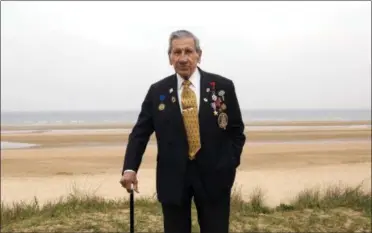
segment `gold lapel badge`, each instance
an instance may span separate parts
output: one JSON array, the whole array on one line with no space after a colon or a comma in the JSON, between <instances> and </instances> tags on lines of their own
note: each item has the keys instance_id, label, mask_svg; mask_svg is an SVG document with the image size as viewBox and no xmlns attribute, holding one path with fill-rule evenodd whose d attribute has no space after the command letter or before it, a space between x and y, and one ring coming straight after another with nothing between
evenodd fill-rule
<instances>
[{"instance_id":1,"label":"gold lapel badge","mask_svg":"<svg viewBox=\"0 0 372 233\"><path fill-rule=\"evenodd\" d=\"M222 112L218 117L218 124L220 128L225 129L226 129L226 127L228 123L228 118L227 114Z\"/></svg>"}]
</instances>

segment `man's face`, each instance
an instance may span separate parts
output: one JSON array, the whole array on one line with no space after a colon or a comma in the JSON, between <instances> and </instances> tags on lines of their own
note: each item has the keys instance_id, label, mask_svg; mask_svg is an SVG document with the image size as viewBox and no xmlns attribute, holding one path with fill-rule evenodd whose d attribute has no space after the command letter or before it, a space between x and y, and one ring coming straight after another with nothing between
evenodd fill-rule
<instances>
[{"instance_id":1,"label":"man's face","mask_svg":"<svg viewBox=\"0 0 372 233\"><path fill-rule=\"evenodd\" d=\"M196 53L194 41L192 38L179 38L181 39L176 39L172 41L172 50L169 57L170 63L178 74L187 79L191 76L197 66L197 63L200 62L201 54Z\"/></svg>"}]
</instances>

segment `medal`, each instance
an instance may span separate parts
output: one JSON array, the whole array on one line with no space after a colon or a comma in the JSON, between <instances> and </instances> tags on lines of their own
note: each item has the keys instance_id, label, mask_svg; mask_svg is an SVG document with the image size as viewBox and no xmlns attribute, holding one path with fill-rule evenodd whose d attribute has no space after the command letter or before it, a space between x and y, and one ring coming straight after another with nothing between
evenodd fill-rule
<instances>
[{"instance_id":1,"label":"medal","mask_svg":"<svg viewBox=\"0 0 372 233\"><path fill-rule=\"evenodd\" d=\"M214 115L217 115L218 114L216 110L216 105L213 101L213 103L211 103L211 105L214 111Z\"/></svg>"},{"instance_id":2,"label":"medal","mask_svg":"<svg viewBox=\"0 0 372 233\"><path fill-rule=\"evenodd\" d=\"M226 127L228 123L228 117L226 113L220 113L219 117L218 118L218 124L220 128L225 129L226 129Z\"/></svg>"},{"instance_id":3,"label":"medal","mask_svg":"<svg viewBox=\"0 0 372 233\"><path fill-rule=\"evenodd\" d=\"M217 100L217 97L214 93L212 96L212 100L215 101Z\"/></svg>"},{"instance_id":4,"label":"medal","mask_svg":"<svg viewBox=\"0 0 372 233\"><path fill-rule=\"evenodd\" d=\"M225 91L224 90L220 90L218 93L218 95L222 98L223 102L224 100Z\"/></svg>"},{"instance_id":5,"label":"medal","mask_svg":"<svg viewBox=\"0 0 372 233\"><path fill-rule=\"evenodd\" d=\"M219 97L216 101L216 107L220 107L221 101Z\"/></svg>"},{"instance_id":6,"label":"medal","mask_svg":"<svg viewBox=\"0 0 372 233\"><path fill-rule=\"evenodd\" d=\"M223 103L221 106L221 108L223 111L227 109L227 106Z\"/></svg>"},{"instance_id":7,"label":"medal","mask_svg":"<svg viewBox=\"0 0 372 233\"><path fill-rule=\"evenodd\" d=\"M160 111L164 110L165 106L164 103L160 103L158 107L158 108ZM165 97L165 95L160 95L160 101L164 101Z\"/></svg>"},{"instance_id":8,"label":"medal","mask_svg":"<svg viewBox=\"0 0 372 233\"><path fill-rule=\"evenodd\" d=\"M165 106L162 102L161 104L159 104L158 108L160 111L164 110Z\"/></svg>"}]
</instances>

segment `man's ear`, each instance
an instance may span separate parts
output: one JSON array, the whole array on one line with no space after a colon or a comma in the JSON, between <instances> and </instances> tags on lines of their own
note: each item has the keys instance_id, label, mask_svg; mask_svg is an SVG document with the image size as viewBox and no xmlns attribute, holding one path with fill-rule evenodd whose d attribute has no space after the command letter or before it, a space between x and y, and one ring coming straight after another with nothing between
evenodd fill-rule
<instances>
[{"instance_id":1,"label":"man's ear","mask_svg":"<svg viewBox=\"0 0 372 233\"><path fill-rule=\"evenodd\" d=\"M202 51L201 49L200 52L197 54L199 54L198 63L200 64L201 63Z\"/></svg>"},{"instance_id":2,"label":"man's ear","mask_svg":"<svg viewBox=\"0 0 372 233\"><path fill-rule=\"evenodd\" d=\"M168 56L170 66L171 65L172 66L173 65L170 57L170 53Z\"/></svg>"}]
</instances>

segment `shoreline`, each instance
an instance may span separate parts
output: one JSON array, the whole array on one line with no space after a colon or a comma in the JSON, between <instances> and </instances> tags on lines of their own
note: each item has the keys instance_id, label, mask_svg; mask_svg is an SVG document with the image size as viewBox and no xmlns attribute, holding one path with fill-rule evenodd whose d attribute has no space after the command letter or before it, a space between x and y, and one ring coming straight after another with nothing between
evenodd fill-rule
<instances>
[{"instance_id":1,"label":"shoreline","mask_svg":"<svg viewBox=\"0 0 372 233\"><path fill-rule=\"evenodd\" d=\"M57 124L50 124L1 124L1 131L22 130L51 130L84 129L130 129L135 125L130 123L65 123ZM327 121L321 120L295 120L291 121L287 120L280 120L276 121L270 120L262 120L258 121L245 121L245 127L254 126L317 126L360 126L364 125L371 126L372 122L371 120L356 120L352 121L348 120L331 120Z\"/></svg>"}]
</instances>

